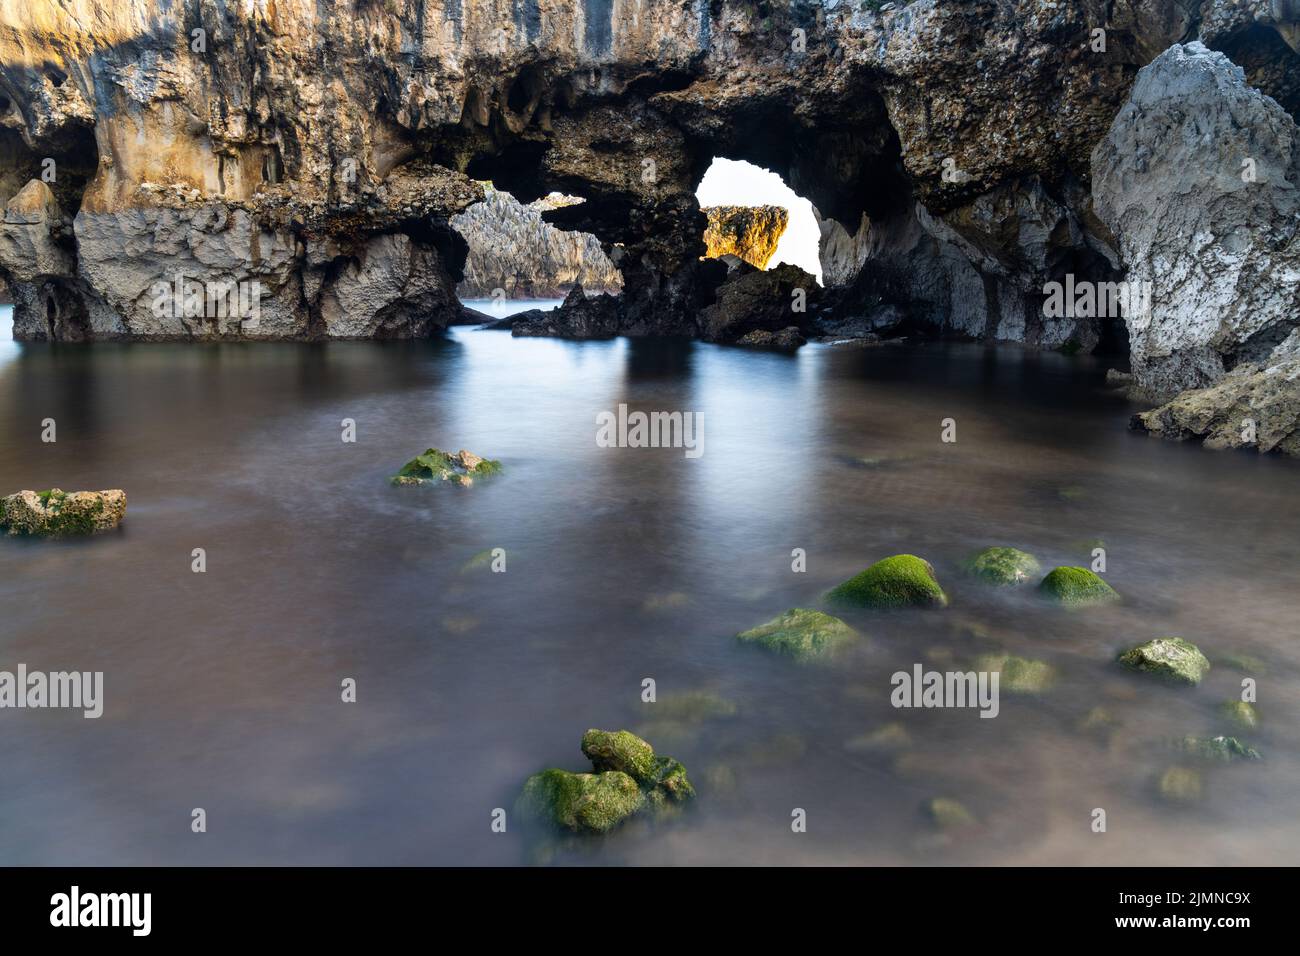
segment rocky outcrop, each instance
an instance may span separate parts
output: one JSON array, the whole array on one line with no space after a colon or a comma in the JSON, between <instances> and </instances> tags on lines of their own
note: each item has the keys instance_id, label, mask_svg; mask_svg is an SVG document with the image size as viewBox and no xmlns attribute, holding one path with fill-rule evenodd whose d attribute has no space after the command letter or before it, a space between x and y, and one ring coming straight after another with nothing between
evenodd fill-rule
<instances>
[{"instance_id":1,"label":"rocky outcrop","mask_svg":"<svg viewBox=\"0 0 1300 956\"><path fill-rule=\"evenodd\" d=\"M698 335L709 341L731 343L740 341L755 332L777 333L792 326L797 328L808 324L810 309L820 299L820 290L814 277L794 265L782 264L772 269L761 271L744 267L736 270L736 275L717 289L715 302L701 311Z\"/></svg>"},{"instance_id":2,"label":"rocky outcrop","mask_svg":"<svg viewBox=\"0 0 1300 956\"><path fill-rule=\"evenodd\" d=\"M575 284L589 291L615 293L621 291L622 277L603 252L600 241L592 234L561 231L543 220L544 213L582 202L577 198L554 193L528 204L519 203L510 194L483 183L485 198L451 219L451 224L469 245L463 279L457 291L464 298L489 298L501 290L507 298L564 298Z\"/></svg>"},{"instance_id":3,"label":"rocky outcrop","mask_svg":"<svg viewBox=\"0 0 1300 956\"><path fill-rule=\"evenodd\" d=\"M529 310L510 318L512 334L519 337L553 337L575 339L597 339L614 337L628 331L623 323L617 299L607 294L588 296L581 285L575 285L560 306L552 310Z\"/></svg>"},{"instance_id":4,"label":"rocky outcrop","mask_svg":"<svg viewBox=\"0 0 1300 956\"><path fill-rule=\"evenodd\" d=\"M1155 396L1168 398L1182 389L1208 387L1242 362L1264 362L1300 322L1300 140L1295 122L1277 103L1246 85L1242 69L1199 43L1173 46L1140 73L1131 97L1094 153L1094 194L1098 216L1118 235L1128 283L1150 283L1151 311L1126 316L1136 385Z\"/></svg>"},{"instance_id":5,"label":"rocky outcrop","mask_svg":"<svg viewBox=\"0 0 1300 956\"><path fill-rule=\"evenodd\" d=\"M707 257L716 258L732 255L759 269L765 269L775 252L788 223L789 213L784 207L770 206L719 206L703 207L708 223L704 236Z\"/></svg>"},{"instance_id":6,"label":"rocky outcrop","mask_svg":"<svg viewBox=\"0 0 1300 956\"><path fill-rule=\"evenodd\" d=\"M9 535L30 535L48 537L87 535L116 528L125 516L127 500L123 490L65 492L55 488L39 492L24 490L0 499L0 526Z\"/></svg>"}]
</instances>

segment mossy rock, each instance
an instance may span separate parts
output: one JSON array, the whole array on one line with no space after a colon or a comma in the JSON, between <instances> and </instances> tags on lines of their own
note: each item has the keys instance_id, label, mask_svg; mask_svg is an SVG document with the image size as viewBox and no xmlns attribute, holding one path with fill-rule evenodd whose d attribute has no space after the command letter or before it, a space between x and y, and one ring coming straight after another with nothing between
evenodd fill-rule
<instances>
[{"instance_id":1,"label":"mossy rock","mask_svg":"<svg viewBox=\"0 0 1300 956\"><path fill-rule=\"evenodd\" d=\"M551 768L527 779L516 805L517 812L576 833L603 833L647 807L657 816L669 809L675 811L696 794L683 765L671 757L657 756L647 742L625 730L610 732L592 729L582 736L582 750L592 762L595 773L577 773Z\"/></svg>"},{"instance_id":2,"label":"mossy rock","mask_svg":"<svg viewBox=\"0 0 1300 956\"><path fill-rule=\"evenodd\" d=\"M597 771L620 771L634 778L639 784L653 785L656 768L656 756L650 744L626 730L612 732L590 729L584 735L581 742L582 753L590 760Z\"/></svg>"},{"instance_id":3,"label":"mossy rock","mask_svg":"<svg viewBox=\"0 0 1300 956\"><path fill-rule=\"evenodd\" d=\"M669 757L656 755L651 745L641 738L625 730L610 732L593 729L587 731L582 738L581 749L597 771L618 771L630 775L641 787L659 789L672 801L681 801L695 795L681 762Z\"/></svg>"},{"instance_id":4,"label":"mossy rock","mask_svg":"<svg viewBox=\"0 0 1300 956\"><path fill-rule=\"evenodd\" d=\"M0 499L0 526L10 535L29 535L53 538L90 535L117 527L125 515L127 501L125 493L121 490L67 492L55 488L43 491L24 490Z\"/></svg>"},{"instance_id":5,"label":"mossy rock","mask_svg":"<svg viewBox=\"0 0 1300 956\"><path fill-rule=\"evenodd\" d=\"M930 563L914 555L901 554L882 559L829 592L826 598L836 603L869 608L928 607L942 607L947 605L948 599L935 577L934 569Z\"/></svg>"},{"instance_id":6,"label":"mossy rock","mask_svg":"<svg viewBox=\"0 0 1300 956\"><path fill-rule=\"evenodd\" d=\"M1254 729L1258 727L1259 721L1258 712L1252 703L1239 700L1225 702L1219 710L1225 720L1243 729Z\"/></svg>"},{"instance_id":7,"label":"mossy rock","mask_svg":"<svg viewBox=\"0 0 1300 956\"><path fill-rule=\"evenodd\" d=\"M1015 694L1034 695L1040 694L1051 688L1058 677L1056 669L1048 663L1005 654L987 655L977 659L975 667L977 671L1000 671L999 690Z\"/></svg>"},{"instance_id":8,"label":"mossy rock","mask_svg":"<svg viewBox=\"0 0 1300 956\"><path fill-rule=\"evenodd\" d=\"M1250 654L1227 653L1216 657L1214 663L1230 669L1262 677L1268 673L1268 665L1261 659Z\"/></svg>"},{"instance_id":9,"label":"mossy rock","mask_svg":"<svg viewBox=\"0 0 1300 956\"><path fill-rule=\"evenodd\" d=\"M501 462L482 458L465 450L452 454L430 447L423 453L408 461L391 480L394 485L420 485L428 483L449 481L463 487L471 486L475 479L498 474L501 470Z\"/></svg>"},{"instance_id":10,"label":"mossy rock","mask_svg":"<svg viewBox=\"0 0 1300 956\"><path fill-rule=\"evenodd\" d=\"M1202 798L1204 787L1201 772L1193 768L1175 766L1167 769L1159 778L1158 789L1161 796L1169 802L1179 804L1189 804L1197 802Z\"/></svg>"},{"instance_id":11,"label":"mossy rock","mask_svg":"<svg viewBox=\"0 0 1300 956\"><path fill-rule=\"evenodd\" d=\"M1186 754L1206 761L1227 763L1239 760L1262 760L1262 755L1256 750L1232 736L1199 737L1189 734L1177 741L1175 748Z\"/></svg>"},{"instance_id":12,"label":"mossy rock","mask_svg":"<svg viewBox=\"0 0 1300 956\"><path fill-rule=\"evenodd\" d=\"M648 799L631 776L617 771L594 773L575 773L558 769L548 769L532 776L526 781L516 806L516 813L577 833L605 833L645 807Z\"/></svg>"},{"instance_id":13,"label":"mossy rock","mask_svg":"<svg viewBox=\"0 0 1300 956\"><path fill-rule=\"evenodd\" d=\"M738 640L759 645L767 650L787 656L799 661L806 661L826 657L858 636L855 630L839 619L819 611L794 607L772 620L737 635Z\"/></svg>"},{"instance_id":14,"label":"mossy rock","mask_svg":"<svg viewBox=\"0 0 1300 956\"><path fill-rule=\"evenodd\" d=\"M1064 566L1055 568L1045 576L1039 586L1040 591L1062 605L1074 607L1109 603L1120 600L1119 594L1097 574L1085 568Z\"/></svg>"},{"instance_id":15,"label":"mossy rock","mask_svg":"<svg viewBox=\"0 0 1300 956\"><path fill-rule=\"evenodd\" d=\"M988 583L1000 586L1011 586L1018 585L1037 575L1040 570L1040 564L1034 556L1028 553L1014 548L1002 546L995 546L984 549L969 559L964 566L966 573Z\"/></svg>"},{"instance_id":16,"label":"mossy rock","mask_svg":"<svg viewBox=\"0 0 1300 956\"><path fill-rule=\"evenodd\" d=\"M1211 666L1208 660L1196 646L1180 638L1174 637L1165 637L1152 640L1122 653L1117 658L1118 662L1133 670L1154 675L1169 682L1194 686L1200 683Z\"/></svg>"},{"instance_id":17,"label":"mossy rock","mask_svg":"<svg viewBox=\"0 0 1300 956\"><path fill-rule=\"evenodd\" d=\"M948 831L966 829L976 825L977 821L973 814L959 801L945 797L931 798L922 807L929 821L941 830Z\"/></svg>"}]
</instances>

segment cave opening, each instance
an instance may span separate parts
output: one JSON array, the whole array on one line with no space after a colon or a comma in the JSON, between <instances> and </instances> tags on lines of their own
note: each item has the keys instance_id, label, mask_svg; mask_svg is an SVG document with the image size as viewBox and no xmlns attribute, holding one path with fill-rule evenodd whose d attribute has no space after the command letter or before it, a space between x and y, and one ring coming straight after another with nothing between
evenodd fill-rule
<instances>
[{"instance_id":1,"label":"cave opening","mask_svg":"<svg viewBox=\"0 0 1300 956\"><path fill-rule=\"evenodd\" d=\"M696 189L696 197L708 220L704 238L708 249L705 258L722 259L734 267L736 259L760 269L770 269L784 263L797 266L815 277L820 286L823 280L819 251L820 229L812 202L794 191L779 174L746 161L715 157Z\"/></svg>"},{"instance_id":2,"label":"cave opening","mask_svg":"<svg viewBox=\"0 0 1300 956\"><path fill-rule=\"evenodd\" d=\"M532 309L548 310L555 308L579 285L587 296L622 293L623 276L609 256L613 250L592 233L559 227L551 219L551 214L584 204L583 197L552 191L528 203L490 181L483 181L484 199L451 218L451 225L468 245L463 277L456 289L460 301L469 308L499 319Z\"/></svg>"}]
</instances>

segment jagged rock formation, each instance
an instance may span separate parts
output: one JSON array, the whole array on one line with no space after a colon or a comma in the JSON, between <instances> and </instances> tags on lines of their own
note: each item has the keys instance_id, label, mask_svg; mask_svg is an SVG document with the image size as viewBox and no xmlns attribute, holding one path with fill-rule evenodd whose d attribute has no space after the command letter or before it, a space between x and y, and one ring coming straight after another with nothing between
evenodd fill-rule
<instances>
[{"instance_id":1,"label":"jagged rock formation","mask_svg":"<svg viewBox=\"0 0 1300 956\"><path fill-rule=\"evenodd\" d=\"M622 288L622 277L603 252L600 241L591 234L561 231L542 220L543 213L582 202L580 198L552 194L525 205L509 194L484 183L485 198L451 219L451 224L469 245L459 294L466 298L489 298L500 288L508 298L564 298L575 284L592 291L616 293Z\"/></svg>"},{"instance_id":2,"label":"jagged rock formation","mask_svg":"<svg viewBox=\"0 0 1300 956\"><path fill-rule=\"evenodd\" d=\"M1152 314L1127 316L1136 385L1159 398L1213 383L1237 363L1265 358L1300 321L1300 136L1295 122L1277 103L1246 85L1242 69L1199 43L1172 47L1141 72L1130 98L1094 154L1094 195L1098 214L1118 235L1129 282L1152 282Z\"/></svg>"},{"instance_id":3,"label":"jagged rock formation","mask_svg":"<svg viewBox=\"0 0 1300 956\"><path fill-rule=\"evenodd\" d=\"M747 276L703 255L706 221L693 192L713 156L744 160L774 171L814 205L822 226L828 295L814 326L838 317L844 327L888 322L899 329L1085 349L1124 338L1117 315L1051 316L1043 309L1048 282L1116 280L1136 239L1114 233L1092 209L1093 151L1125 103L1138 71L1172 45L1200 37L1233 58L1287 110L1295 110L1298 13L1294 0L930 0L885 5L821 0L702 0L649 4L588 0L295 0L235 5L198 0L0 0L0 201L6 208L0 275L12 288L20 338L426 336L461 314L454 295L467 250L449 220L483 197L477 181L490 180L527 204L557 190L586 201L543 212L544 222L595 235L625 283L611 320L620 333L702 335L705 309L739 295L718 290ZM210 287L230 284L259 306L256 320L209 314Z\"/></svg>"},{"instance_id":4,"label":"jagged rock formation","mask_svg":"<svg viewBox=\"0 0 1300 956\"><path fill-rule=\"evenodd\" d=\"M1300 405L1300 167L1300 128L1277 103L1246 84L1243 69L1198 43L1172 47L1140 73L1129 101L1094 154L1094 191L1098 214L1119 234L1129 282L1151 282L1151 312L1128 316L1135 385L1162 401L1190 388L1161 409L1137 417L1137 426L1170 437L1206 436L1210 445L1296 451L1300 443L1295 433Z\"/></svg>"},{"instance_id":5,"label":"jagged rock formation","mask_svg":"<svg viewBox=\"0 0 1300 956\"><path fill-rule=\"evenodd\" d=\"M788 224L789 214L785 207L767 206L722 206L702 207L708 222L704 236L707 258L717 258L732 255L760 269L767 267Z\"/></svg>"}]
</instances>

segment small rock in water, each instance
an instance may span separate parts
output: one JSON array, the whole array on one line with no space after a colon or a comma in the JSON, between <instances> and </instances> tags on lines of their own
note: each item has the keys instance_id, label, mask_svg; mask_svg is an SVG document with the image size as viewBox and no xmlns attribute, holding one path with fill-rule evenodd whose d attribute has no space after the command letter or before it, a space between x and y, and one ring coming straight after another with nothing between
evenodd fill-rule
<instances>
[{"instance_id":1,"label":"small rock in water","mask_svg":"<svg viewBox=\"0 0 1300 956\"><path fill-rule=\"evenodd\" d=\"M1174 766L1166 770L1159 779L1158 788L1162 797L1171 803L1188 804L1200 801L1203 793L1203 783L1200 771L1192 768Z\"/></svg>"},{"instance_id":2,"label":"small rock in water","mask_svg":"<svg viewBox=\"0 0 1300 956\"><path fill-rule=\"evenodd\" d=\"M1238 700L1234 700L1225 703L1221 708L1221 712L1225 719L1243 729L1253 729L1257 727L1259 722L1258 712L1252 703Z\"/></svg>"},{"instance_id":3,"label":"small rock in water","mask_svg":"<svg viewBox=\"0 0 1300 956\"><path fill-rule=\"evenodd\" d=\"M984 549L969 559L965 566L967 573L989 583L1002 586L1017 585L1022 583L1038 573L1040 569L1039 563L1033 555L1010 547L996 546Z\"/></svg>"},{"instance_id":4,"label":"small rock in water","mask_svg":"<svg viewBox=\"0 0 1300 956\"><path fill-rule=\"evenodd\" d=\"M9 535L36 535L50 537L92 534L117 527L124 516L127 502L125 493L121 490L67 492L54 488L39 492L24 490L0 499L0 526L4 527Z\"/></svg>"},{"instance_id":5,"label":"small rock in water","mask_svg":"<svg viewBox=\"0 0 1300 956\"><path fill-rule=\"evenodd\" d=\"M876 608L890 608L912 606L947 606L947 597L935 578L934 570L930 563L914 555L902 554L883 559L830 591L826 598L837 603Z\"/></svg>"},{"instance_id":6,"label":"small rock in water","mask_svg":"<svg viewBox=\"0 0 1300 956\"><path fill-rule=\"evenodd\" d=\"M976 671L1000 671L999 689L1010 693L1032 695L1039 694L1049 689L1055 683L1057 676L1055 668L1046 662L1033 660L1003 654L1001 655L987 655L978 659L976 663Z\"/></svg>"},{"instance_id":7,"label":"small rock in water","mask_svg":"<svg viewBox=\"0 0 1300 956\"><path fill-rule=\"evenodd\" d=\"M1234 737L1226 736L1218 736L1207 738L1188 735L1176 742L1176 748L1184 753L1204 760L1216 762L1231 762L1239 759L1252 760L1261 760L1263 755Z\"/></svg>"},{"instance_id":8,"label":"small rock in water","mask_svg":"<svg viewBox=\"0 0 1300 956\"><path fill-rule=\"evenodd\" d=\"M839 619L819 611L800 608L795 608L766 623L736 635L740 641L757 645L800 661L806 661L831 655L841 646L859 636L855 630Z\"/></svg>"},{"instance_id":9,"label":"small rock in water","mask_svg":"<svg viewBox=\"0 0 1300 956\"><path fill-rule=\"evenodd\" d=\"M947 831L965 829L975 826L978 821L962 803L950 798L941 797L928 800L923 807L927 816L934 825L941 830Z\"/></svg>"},{"instance_id":10,"label":"small rock in water","mask_svg":"<svg viewBox=\"0 0 1300 956\"><path fill-rule=\"evenodd\" d=\"M1040 591L1065 606L1074 607L1108 603L1119 600L1119 594L1099 576L1090 570L1079 567L1064 566L1052 569L1039 585Z\"/></svg>"},{"instance_id":11,"label":"small rock in water","mask_svg":"<svg viewBox=\"0 0 1300 956\"><path fill-rule=\"evenodd\" d=\"M604 833L646 808L662 811L673 810L696 795L682 763L670 757L656 755L649 743L627 731L608 732L592 729L583 735L581 747L584 753L592 762L595 773L578 773L552 768L533 775L526 782L516 803L516 811L522 815L576 833Z\"/></svg>"},{"instance_id":12,"label":"small rock in water","mask_svg":"<svg viewBox=\"0 0 1300 956\"><path fill-rule=\"evenodd\" d=\"M1174 683L1198 685L1210 668L1210 663L1196 646L1180 638L1166 637L1152 640L1120 654L1117 659L1124 666L1137 671L1154 675Z\"/></svg>"},{"instance_id":13,"label":"small rock in water","mask_svg":"<svg viewBox=\"0 0 1300 956\"><path fill-rule=\"evenodd\" d=\"M499 473L501 469L500 462L486 459L465 450L450 454L435 448L429 448L423 453L408 461L392 479L394 485L418 485L430 482L450 481L464 487L472 485L474 478L487 476Z\"/></svg>"}]
</instances>

